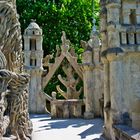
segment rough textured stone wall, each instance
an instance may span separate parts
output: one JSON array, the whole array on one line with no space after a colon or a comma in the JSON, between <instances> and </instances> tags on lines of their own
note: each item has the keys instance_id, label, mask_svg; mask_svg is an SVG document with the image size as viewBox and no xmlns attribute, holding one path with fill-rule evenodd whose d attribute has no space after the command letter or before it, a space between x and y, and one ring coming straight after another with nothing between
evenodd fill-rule
<instances>
[{"instance_id":1,"label":"rough textured stone wall","mask_svg":"<svg viewBox=\"0 0 140 140\"><path fill-rule=\"evenodd\" d=\"M10 1L5 0L1 0L0 3L0 38L0 48L4 54L6 58L7 62L6 68L12 71L20 72L22 69L22 43L21 39L20 24L18 20L18 15L16 9L15 0L8 0Z\"/></svg>"},{"instance_id":2,"label":"rough textured stone wall","mask_svg":"<svg viewBox=\"0 0 140 140\"><path fill-rule=\"evenodd\" d=\"M26 140L31 139L32 128L32 124L29 118L28 109L28 91L27 89L29 81L29 75L27 74L21 74L22 70L22 47L21 40L20 25L18 20L18 16L16 10L16 1L14 0L1 0L0 3L0 140L3 139L16 139L21 140L19 139Z\"/></svg>"},{"instance_id":3,"label":"rough textured stone wall","mask_svg":"<svg viewBox=\"0 0 140 140\"><path fill-rule=\"evenodd\" d=\"M104 64L104 103L105 127L104 132L106 136L111 139L115 139L115 134L112 125L119 124L124 124L139 130L140 127L139 122L140 118L139 116L140 112L139 108L140 100L140 88L139 90L140 75L139 71L140 69L140 65L139 61L140 57L139 45L140 45L138 37L140 28L139 23L139 10L140 2L136 0L132 1L126 0L115 0L111 1L101 1L101 20L100 29L101 33L102 45L103 46L102 51L102 60Z\"/></svg>"}]
</instances>

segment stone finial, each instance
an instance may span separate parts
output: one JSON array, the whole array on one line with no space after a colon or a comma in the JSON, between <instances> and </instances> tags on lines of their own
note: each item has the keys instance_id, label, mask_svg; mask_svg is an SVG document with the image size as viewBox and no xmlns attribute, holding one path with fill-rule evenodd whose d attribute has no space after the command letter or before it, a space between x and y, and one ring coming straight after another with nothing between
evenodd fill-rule
<instances>
[{"instance_id":1,"label":"stone finial","mask_svg":"<svg viewBox=\"0 0 140 140\"><path fill-rule=\"evenodd\" d=\"M92 49L92 45L91 47L86 41L81 40L81 43L82 49L83 47L85 51L92 51L93 47Z\"/></svg>"},{"instance_id":2,"label":"stone finial","mask_svg":"<svg viewBox=\"0 0 140 140\"><path fill-rule=\"evenodd\" d=\"M39 26L35 21L35 20L32 19L28 27L25 29L24 36L29 35L29 36L34 35L42 35L42 30Z\"/></svg>"},{"instance_id":3,"label":"stone finial","mask_svg":"<svg viewBox=\"0 0 140 140\"><path fill-rule=\"evenodd\" d=\"M43 59L43 66L49 66L49 63L50 61L53 57L53 55L48 55L44 58Z\"/></svg>"},{"instance_id":4,"label":"stone finial","mask_svg":"<svg viewBox=\"0 0 140 140\"><path fill-rule=\"evenodd\" d=\"M57 93L56 92L52 92L52 99L55 100L56 100L56 95Z\"/></svg>"},{"instance_id":5,"label":"stone finial","mask_svg":"<svg viewBox=\"0 0 140 140\"><path fill-rule=\"evenodd\" d=\"M95 33L92 33L89 41L88 42L89 46L93 47L91 48L96 48L100 46L100 41L98 32L93 32Z\"/></svg>"},{"instance_id":6,"label":"stone finial","mask_svg":"<svg viewBox=\"0 0 140 140\"><path fill-rule=\"evenodd\" d=\"M62 51L67 52L69 49L70 41L66 39L66 34L63 30L62 32L62 38L61 36L62 43L61 47Z\"/></svg>"}]
</instances>

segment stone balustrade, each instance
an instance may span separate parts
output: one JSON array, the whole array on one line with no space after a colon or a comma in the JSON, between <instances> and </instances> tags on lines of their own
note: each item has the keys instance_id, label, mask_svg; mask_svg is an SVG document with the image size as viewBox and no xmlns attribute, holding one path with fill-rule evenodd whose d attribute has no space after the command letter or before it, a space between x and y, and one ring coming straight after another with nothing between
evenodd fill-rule
<instances>
[{"instance_id":1,"label":"stone balustrade","mask_svg":"<svg viewBox=\"0 0 140 140\"><path fill-rule=\"evenodd\" d=\"M72 99L68 100L55 100L51 101L51 117L54 118L78 118L83 116L82 113L82 106L84 105L83 100L75 99Z\"/></svg>"},{"instance_id":2,"label":"stone balustrade","mask_svg":"<svg viewBox=\"0 0 140 140\"><path fill-rule=\"evenodd\" d=\"M140 28L139 28L135 26L122 26L120 29L120 38L122 47L124 45L131 45L129 46L134 45L140 45Z\"/></svg>"}]
</instances>

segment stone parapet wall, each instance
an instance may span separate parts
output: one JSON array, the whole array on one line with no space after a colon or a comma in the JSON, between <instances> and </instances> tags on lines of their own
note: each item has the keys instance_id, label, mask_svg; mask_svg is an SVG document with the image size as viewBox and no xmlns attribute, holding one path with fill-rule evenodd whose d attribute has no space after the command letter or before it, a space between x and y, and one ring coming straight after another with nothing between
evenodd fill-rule
<instances>
[{"instance_id":1,"label":"stone parapet wall","mask_svg":"<svg viewBox=\"0 0 140 140\"><path fill-rule=\"evenodd\" d=\"M83 117L82 110L82 106L84 105L82 100L75 99L72 99L68 100L55 100L51 101L51 117L54 118L76 118Z\"/></svg>"}]
</instances>

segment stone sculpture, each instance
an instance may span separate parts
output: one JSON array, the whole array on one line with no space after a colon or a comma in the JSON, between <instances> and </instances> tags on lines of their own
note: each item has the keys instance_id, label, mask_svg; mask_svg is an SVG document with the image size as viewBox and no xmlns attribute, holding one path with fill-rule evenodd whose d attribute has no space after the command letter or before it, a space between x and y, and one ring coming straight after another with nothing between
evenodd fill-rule
<instances>
[{"instance_id":1,"label":"stone sculpture","mask_svg":"<svg viewBox=\"0 0 140 140\"><path fill-rule=\"evenodd\" d=\"M5 0L1 0L0 3L0 25L1 23L0 30L0 50L2 51L6 58L7 62L6 68L12 71L19 72L22 68L22 53L21 55L22 49L21 33L20 30L20 24L18 20L18 17L16 9L15 0L8 0L10 1Z\"/></svg>"},{"instance_id":2,"label":"stone sculpture","mask_svg":"<svg viewBox=\"0 0 140 140\"><path fill-rule=\"evenodd\" d=\"M80 78L79 77L76 79L74 78L74 74L75 74L74 70L70 65L66 64L62 66L62 68L65 74L66 74L66 78L65 79L61 77L63 76L59 75L58 74L58 78L61 82L67 89L66 92L61 89L59 85L56 86L58 87L56 87L59 93L66 99L79 99L79 97L81 93L83 88L82 87L78 90L80 91L77 91L76 87L79 82L80 82Z\"/></svg>"},{"instance_id":3,"label":"stone sculpture","mask_svg":"<svg viewBox=\"0 0 140 140\"><path fill-rule=\"evenodd\" d=\"M1 91L0 95L1 95L0 105L1 111L1 132L1 136L5 135L13 135L18 139L26 140L31 138L32 126L31 122L29 121L28 106L28 93L27 86L29 82L29 75L25 74L17 74L8 70L3 69L1 70L0 71L0 78L2 82L1 90L0 91Z\"/></svg>"},{"instance_id":4,"label":"stone sculpture","mask_svg":"<svg viewBox=\"0 0 140 140\"><path fill-rule=\"evenodd\" d=\"M67 39L66 38L65 32L62 32L62 38L61 36L62 44L60 48L57 45L57 51L55 55L56 55L54 61L54 63L50 63L50 59L54 58L53 57L53 55L47 55L43 60L43 66L48 67L48 71L46 75L43 78L43 88L47 85L50 80L55 73L58 68L59 68L61 64L63 65L65 60L67 60L67 64L70 66L71 66L70 70L72 74L72 70L76 72L80 78L81 79L83 78L82 71L82 70L80 66L77 62L77 58L75 53L73 49L70 44L71 44L69 40ZM63 71L67 73L65 70ZM63 69L65 69L64 66ZM58 77L60 77L59 75Z\"/></svg>"},{"instance_id":5,"label":"stone sculpture","mask_svg":"<svg viewBox=\"0 0 140 140\"><path fill-rule=\"evenodd\" d=\"M83 78L81 66L77 63L77 57L74 50L71 46L70 40L66 39L66 35L65 32L62 32L62 38L61 36L62 44L59 49L58 45L57 47L57 51L55 55L54 63L50 63L50 59L51 60L53 55L49 55L44 58L43 61L43 65L46 67L48 67L46 74L43 78L43 88L47 85L49 81L53 76L58 68L59 68L61 65L66 77L62 77L61 75L58 75L58 78L63 85L65 86L66 90L67 91L62 90L59 85L56 86L57 90L65 99L66 100L60 100L56 99L56 93L54 92L52 93L52 97L49 97L49 95L46 95L46 97L51 103L51 116L54 118L62 118L81 117L82 115L82 109L83 101L79 99L79 97L81 93L83 88L81 88L77 90L77 85Z\"/></svg>"},{"instance_id":6,"label":"stone sculpture","mask_svg":"<svg viewBox=\"0 0 140 140\"><path fill-rule=\"evenodd\" d=\"M0 140L4 139L8 139L23 140L31 139L32 128L32 124L29 118L28 109L28 91L27 89L30 77L26 74L21 74L22 70L22 44L21 39L20 26L16 10L16 1L14 0L1 0L0 3L0 25L1 23L0 30Z\"/></svg>"}]
</instances>

